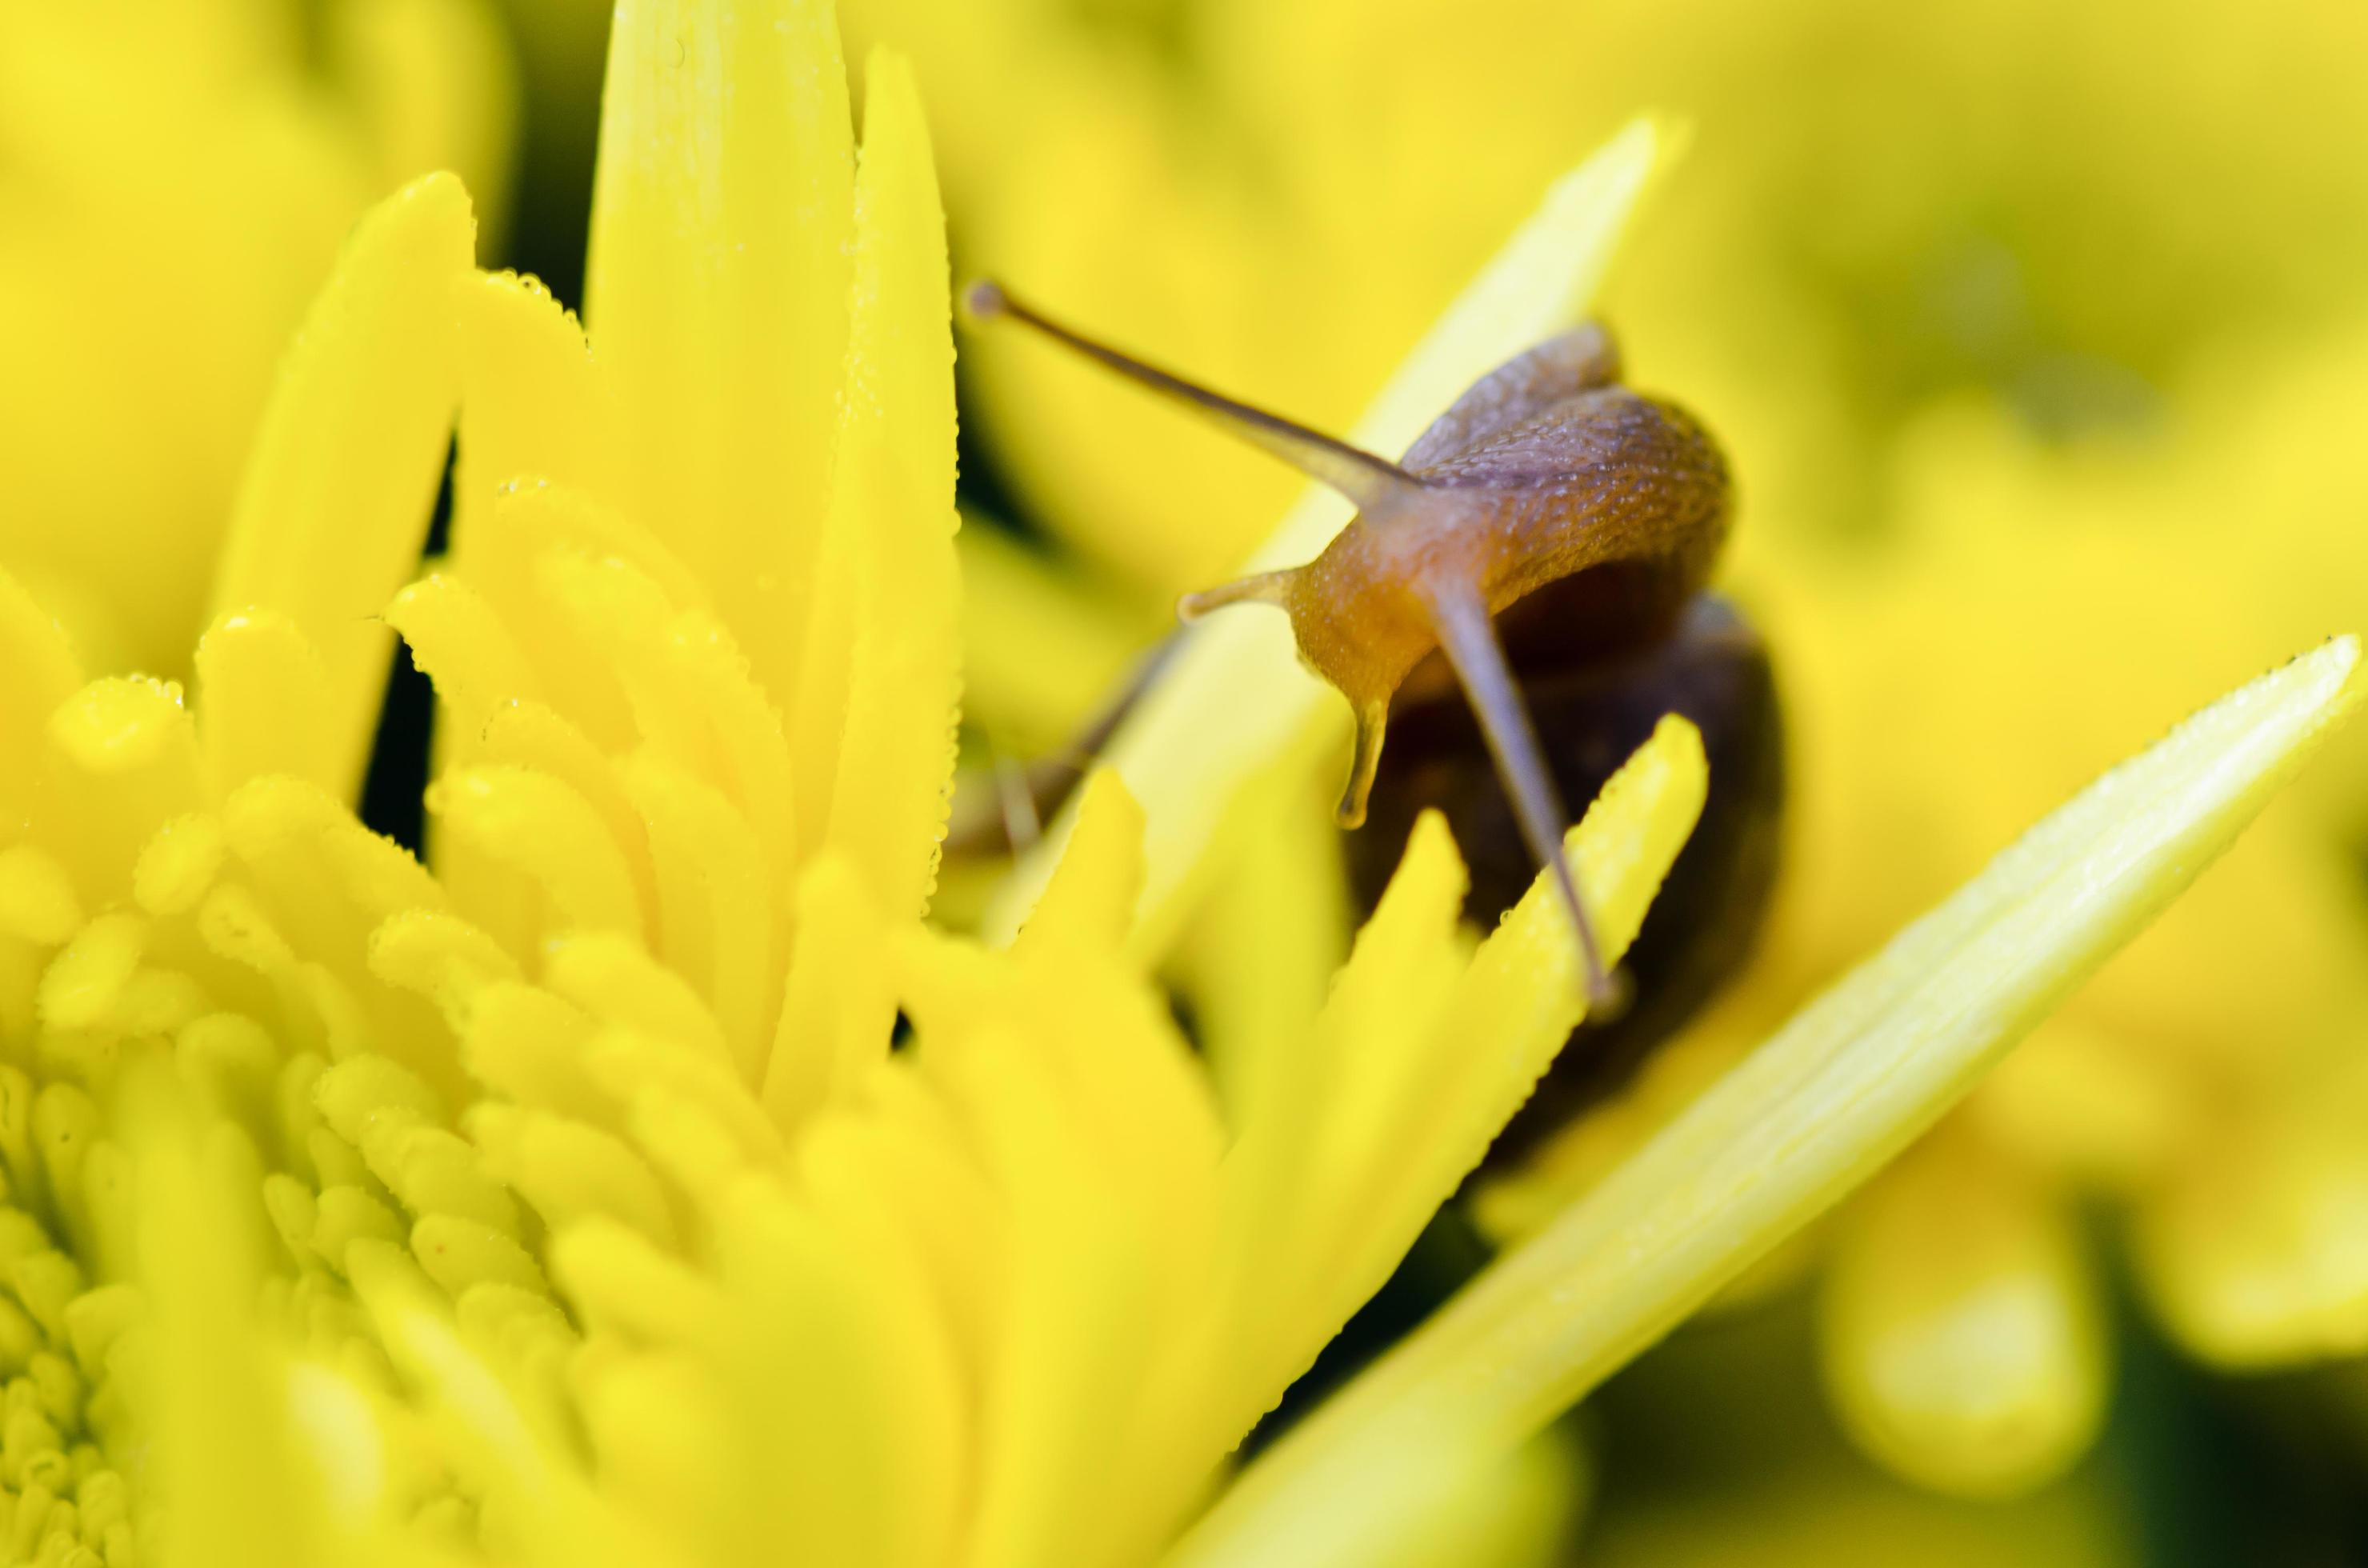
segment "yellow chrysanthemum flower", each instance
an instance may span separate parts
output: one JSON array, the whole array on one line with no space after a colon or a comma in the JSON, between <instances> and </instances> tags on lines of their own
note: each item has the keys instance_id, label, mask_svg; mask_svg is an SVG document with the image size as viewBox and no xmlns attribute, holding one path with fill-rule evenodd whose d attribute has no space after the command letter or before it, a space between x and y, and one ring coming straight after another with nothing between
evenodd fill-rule
<instances>
[{"instance_id":1,"label":"yellow chrysanthemum flower","mask_svg":"<svg viewBox=\"0 0 2368 1568\"><path fill-rule=\"evenodd\" d=\"M1617 1105L1478 1205L1489 1229L1516 1236L1584 1188L1789 1011L2076 781L2144 741L2167 711L2360 616L2362 487L2340 457L2368 400L2361 333L2362 103L2339 82L2362 43L2357 9L2312 0L2161 17L2128 6L1810 5L1806 7L1488 5L1450 19L1423 5L1190 3L1120 9L863 0L859 25L922 40L924 81L973 145L949 182L964 248L1104 334L1326 427L1344 426L1359 398L1563 153L1641 108L1686 114L1693 146L1610 299L1642 377L1700 411L1734 455L1744 506L1730 583L1772 642L1794 765L1783 883L1753 979ZM2144 1290L2180 1345L2219 1368L2295 1366L2368 1351L2368 1291L2339 1215L2364 1152L2311 1110L2362 1021L2357 744L2180 912L2086 990L1970 1108L1964 1127L1836 1232L1819 1352L1838 1411L1872 1454L1931 1486L1989 1496L2049 1481L2087 1450L2106 1409L2112 1361L2077 1210L2099 1198L2133 1216ZM984 423L1023 504L1096 573L1093 590L1039 570L1021 614L972 611L984 730L1050 750L1091 700L1042 667L1123 669L1125 625L1075 603L1113 578L1167 595L1231 575L1291 483L1287 474L1028 344L981 346ZM1920 1256L1892 1247L1965 1191L1987 1195L1988 1255ZM1973 1309L2009 1282L2036 1303L2005 1362L1961 1355ZM1019 578L1027 565L984 539L968 552L983 571ZM1222 935L1193 933L1188 978L1225 959ZM1210 708L1200 738L1222 745L1234 719ZM1805 1244L1757 1285L1799 1278ZM2264 1170L2251 1150L2307 1149Z\"/></svg>"},{"instance_id":2,"label":"yellow chrysanthemum flower","mask_svg":"<svg viewBox=\"0 0 2368 1568\"><path fill-rule=\"evenodd\" d=\"M491 10L472 0L335 0L313 8L280 0L206 0L191 5L11 6L0 12L0 483L9 498L0 562L67 624L94 668L186 675L238 475L286 340L364 207L403 181L440 166L459 169L491 212L503 210L511 137L507 51Z\"/></svg>"},{"instance_id":3,"label":"yellow chrysanthemum flower","mask_svg":"<svg viewBox=\"0 0 2368 1568\"><path fill-rule=\"evenodd\" d=\"M0 579L0 1172L5 1172L0 1522L15 1559L63 1564L932 1562L1374 1562L1421 1546L1470 1561L1452 1521L1478 1488L1556 1528L1565 1502L1506 1455L1899 1149L2231 840L2352 703L2356 645L2332 642L2213 706L2069 803L1781 1032L1391 1355L1229 1481L1224 1456L1394 1265L1548 1063L1582 1008L1568 928L1543 886L1475 948L1458 928L1463 871L1442 827L1427 824L1310 1027L1216 1093L1142 969L1212 825L1185 806L1244 794L1322 731L1298 688L1235 678L1255 633L1198 632L1115 767L1089 781L1008 945L955 939L922 924L952 769L958 653L952 367L944 243L918 95L894 56L872 58L859 150L829 6L626 3L616 17L585 330L529 282L475 270L468 199L449 176L406 187L359 227L282 373L241 491L195 690L84 671L57 621ZM1583 303L1654 150L1638 131L1561 185L1376 407L1380 433ZM1612 954L1631 939L1706 787L1699 739L1672 722L1629 762L1569 839ZM385 601L446 704L433 876L345 808L387 634L356 607ZM402 590L456 410L461 451L450 558ZM1221 701L1251 738L1145 778L1197 704Z\"/></svg>"}]
</instances>

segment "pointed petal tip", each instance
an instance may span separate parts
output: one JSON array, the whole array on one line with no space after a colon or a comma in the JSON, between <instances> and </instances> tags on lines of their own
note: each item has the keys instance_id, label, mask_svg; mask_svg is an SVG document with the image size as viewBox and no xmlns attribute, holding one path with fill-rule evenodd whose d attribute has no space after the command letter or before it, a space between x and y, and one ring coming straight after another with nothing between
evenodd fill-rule
<instances>
[{"instance_id":1,"label":"pointed petal tip","mask_svg":"<svg viewBox=\"0 0 2368 1568\"><path fill-rule=\"evenodd\" d=\"M2234 839L2357 701L2358 640L2343 635L2223 697L2044 819L1975 877L1801 1011L1653 1139L1250 1467L1182 1543L1175 1561L1211 1565L1254 1561L1277 1540L1294 1540L1293 1562L1351 1562L1367 1534L1298 1540L1299 1527L1349 1488L1370 1499L1372 1465L1412 1432L1455 1432L1459 1448L1483 1452L1518 1441L1668 1331L1716 1290L1870 1176L1935 1121L2048 1010L2135 935Z\"/></svg>"},{"instance_id":2,"label":"pointed petal tip","mask_svg":"<svg viewBox=\"0 0 2368 1568\"><path fill-rule=\"evenodd\" d=\"M1655 109L1639 116L1631 125L1636 132L1648 139L1656 176L1672 167L1690 152L1695 136L1695 122L1691 116L1672 111Z\"/></svg>"},{"instance_id":3,"label":"pointed petal tip","mask_svg":"<svg viewBox=\"0 0 2368 1568\"><path fill-rule=\"evenodd\" d=\"M472 259L479 222L472 196L462 179L454 173L439 170L417 176L402 185L366 211L356 224L355 235L395 226L434 225L448 233L462 233L467 237L467 256Z\"/></svg>"},{"instance_id":4,"label":"pointed petal tip","mask_svg":"<svg viewBox=\"0 0 2368 1568\"><path fill-rule=\"evenodd\" d=\"M2348 714L2368 693L2351 678L2357 670L2360 653L2360 641L2357 634L2347 632L2332 636L2317 650L2298 656L2297 662L2307 660L2315 661L2328 672L2328 677L2340 685L2334 711Z\"/></svg>"}]
</instances>

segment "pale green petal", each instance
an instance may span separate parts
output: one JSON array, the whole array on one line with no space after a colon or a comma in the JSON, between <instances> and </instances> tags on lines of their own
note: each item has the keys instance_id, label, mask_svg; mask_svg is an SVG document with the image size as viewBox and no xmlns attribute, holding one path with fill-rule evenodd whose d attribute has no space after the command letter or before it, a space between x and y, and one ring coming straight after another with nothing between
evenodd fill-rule
<instances>
[{"instance_id":1,"label":"pale green petal","mask_svg":"<svg viewBox=\"0 0 2368 1568\"><path fill-rule=\"evenodd\" d=\"M2359 657L2357 642L2344 637L2224 698L2047 818L1965 886L1803 1012L1596 1189L1513 1254L1250 1469L1178 1550L1177 1562L1196 1564L1362 1562L1394 1516L1452 1477L1452 1454L1477 1462L1520 1440L1591 1389L1923 1131L2040 1017L2184 889L2265 804L2356 699L2347 684Z\"/></svg>"},{"instance_id":2,"label":"pale green petal","mask_svg":"<svg viewBox=\"0 0 2368 1568\"><path fill-rule=\"evenodd\" d=\"M1190 629L1169 666L1102 752L1142 804L1149 820L1147 881L1139 908L1138 941L1147 951L1161 949L1184 912L1190 880L1234 800L1278 764L1332 746L1346 731L1346 710L1336 695L1297 665L1288 625L1280 616L1246 613L1217 617ZM1542 205L1407 359L1354 430L1352 439L1370 449L1398 453L1464 389L1503 361L1582 317L1669 137L1667 131L1639 120L1552 188ZM1326 491L1311 491L1252 557L1250 570L1295 564L1312 558L1349 519L1348 503ZM1074 821L1064 812L1002 888L986 921L989 931L1008 935L1032 904Z\"/></svg>"}]
</instances>

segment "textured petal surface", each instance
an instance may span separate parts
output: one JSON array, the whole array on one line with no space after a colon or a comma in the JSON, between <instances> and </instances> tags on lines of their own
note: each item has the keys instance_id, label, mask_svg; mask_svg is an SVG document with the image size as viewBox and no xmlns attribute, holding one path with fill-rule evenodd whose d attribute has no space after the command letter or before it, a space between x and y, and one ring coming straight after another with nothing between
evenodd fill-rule
<instances>
[{"instance_id":1,"label":"textured petal surface","mask_svg":"<svg viewBox=\"0 0 2368 1568\"><path fill-rule=\"evenodd\" d=\"M2234 839L2351 704L2357 643L2345 638L2224 698L2033 828L1985 872L1804 1011L1590 1194L1484 1275L1447 1309L1259 1461L1197 1529L1178 1558L1186 1562L1352 1562L1390 1519L1375 1497L1417 1499L1440 1466L1406 1468L1417 1432L1429 1454L1492 1452L1527 1435L1643 1348L1923 1131L2054 1003L2145 924Z\"/></svg>"},{"instance_id":2,"label":"textured petal surface","mask_svg":"<svg viewBox=\"0 0 2368 1568\"><path fill-rule=\"evenodd\" d=\"M848 368L829 527L837 549L823 591L848 597L857 608L834 787L829 797L828 844L860 866L890 914L919 910L932 888L953 769L961 659L959 584L955 554L953 356L943 222L921 109L908 67L893 56L876 54L869 64L863 150L856 190L856 231Z\"/></svg>"},{"instance_id":3,"label":"textured petal surface","mask_svg":"<svg viewBox=\"0 0 2368 1568\"><path fill-rule=\"evenodd\" d=\"M854 134L832 6L824 0L701 0L689 6L632 0L615 14L602 121L585 310L594 351L613 372L630 468L627 497L644 518L667 518L669 541L712 587L768 686L779 691L801 642L821 534L847 326L853 233Z\"/></svg>"},{"instance_id":4,"label":"textured petal surface","mask_svg":"<svg viewBox=\"0 0 2368 1568\"><path fill-rule=\"evenodd\" d=\"M317 755L302 771L329 779L343 793L358 788L393 645L391 632L374 619L416 564L445 462L458 393L456 299L473 260L474 225L467 196L454 178L438 175L408 187L374 210L359 226L284 366L252 456L214 584L217 612L263 609L289 618L321 657L326 699L325 721L310 730Z\"/></svg>"}]
</instances>

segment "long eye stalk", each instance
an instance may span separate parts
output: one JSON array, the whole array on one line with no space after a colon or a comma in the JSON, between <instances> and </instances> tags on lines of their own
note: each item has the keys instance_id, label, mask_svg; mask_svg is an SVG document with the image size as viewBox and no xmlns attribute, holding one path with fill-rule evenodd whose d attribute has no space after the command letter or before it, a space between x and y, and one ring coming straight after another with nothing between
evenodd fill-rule
<instances>
[{"instance_id":1,"label":"long eye stalk","mask_svg":"<svg viewBox=\"0 0 2368 1568\"><path fill-rule=\"evenodd\" d=\"M1617 1005L1619 996L1564 850L1564 828L1568 820L1486 608L1476 589L1463 584L1433 585L1427 591L1435 635L1467 694L1532 857L1550 873L1573 922L1583 964L1589 1012L1599 1016ZM1422 494L1424 482L1394 462L1179 378L1049 319L991 281L978 281L963 291L964 306L978 320L1014 320L1227 429L1356 502L1362 512ZM1387 689L1355 694L1358 743L1338 818L1346 828L1360 825L1378 767L1389 706ZM1225 605L1253 601L1279 605L1299 618L1291 599L1297 569L1261 574L1183 597L1178 612L1188 621Z\"/></svg>"},{"instance_id":2,"label":"long eye stalk","mask_svg":"<svg viewBox=\"0 0 2368 1568\"><path fill-rule=\"evenodd\" d=\"M1600 1013L1617 1003L1618 990L1602 960L1600 945L1565 854L1564 835L1568 818L1486 606L1476 591L1456 585L1434 586L1429 595L1435 631L1476 718L1531 855L1552 876L1573 921L1582 956L1590 1012Z\"/></svg>"},{"instance_id":3,"label":"long eye stalk","mask_svg":"<svg viewBox=\"0 0 2368 1568\"><path fill-rule=\"evenodd\" d=\"M1418 480L1393 462L1279 415L1218 393L1124 353L1051 319L1011 295L996 282L981 279L963 290L964 308L980 321L1006 319L1019 323L1218 425L1365 507L1420 484Z\"/></svg>"}]
</instances>

